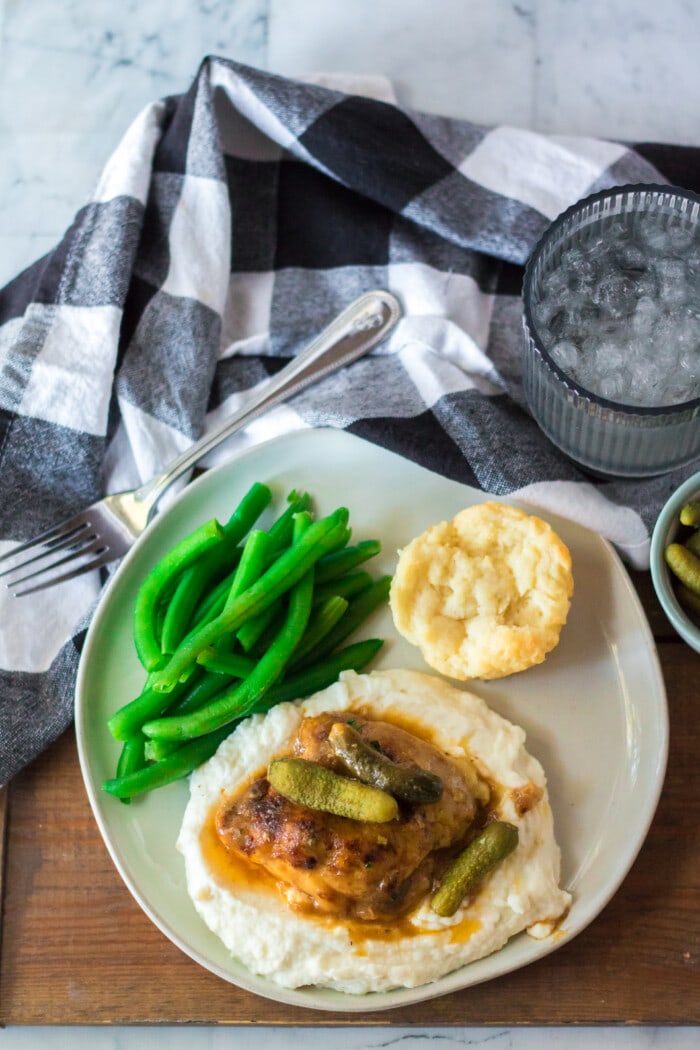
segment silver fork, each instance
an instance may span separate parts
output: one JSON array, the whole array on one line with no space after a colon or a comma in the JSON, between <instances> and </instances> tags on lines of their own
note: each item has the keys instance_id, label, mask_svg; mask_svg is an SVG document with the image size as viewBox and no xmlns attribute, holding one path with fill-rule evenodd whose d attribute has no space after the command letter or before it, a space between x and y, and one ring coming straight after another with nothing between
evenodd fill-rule
<instances>
[{"instance_id":1,"label":"silver fork","mask_svg":"<svg viewBox=\"0 0 700 1050\"><path fill-rule=\"evenodd\" d=\"M377 290L363 295L350 305L302 351L221 426L195 443L166 467L164 471L137 489L107 496L59 524L0 556L0 562L13 562L0 573L9 588L34 580L33 585L12 593L16 598L49 587L105 565L125 554L147 526L159 501L168 488L205 455L230 436L270 408L293 396L311 384L359 358L386 337L402 315L399 303L389 292ZM26 555L19 563L14 560L21 554ZM27 567L32 571L18 577Z\"/></svg>"}]
</instances>

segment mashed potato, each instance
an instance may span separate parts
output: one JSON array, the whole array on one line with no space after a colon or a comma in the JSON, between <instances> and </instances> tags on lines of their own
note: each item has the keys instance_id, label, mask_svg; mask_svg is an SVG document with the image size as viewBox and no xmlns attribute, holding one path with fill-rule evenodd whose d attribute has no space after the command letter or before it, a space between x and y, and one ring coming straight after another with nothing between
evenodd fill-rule
<instances>
[{"instance_id":1,"label":"mashed potato","mask_svg":"<svg viewBox=\"0 0 700 1050\"><path fill-rule=\"evenodd\" d=\"M279 705L267 714L249 718L221 745L215 756L191 776L190 795L177 844L184 857L188 891L200 916L236 957L252 971L287 987L318 985L358 994L424 984L502 947L514 935L525 930L539 937L548 935L569 906L570 896L559 888L560 853L555 841L544 773L539 763L524 749L525 732L491 711L482 700L431 675L395 669L362 675L347 671L335 685L301 702ZM518 826L519 846L487 878L479 891L450 918L441 918L431 911L428 899L393 926L348 921L296 910L286 895L253 872L232 871L218 861L210 843L211 814L222 798L265 771L271 758L287 752L303 718L329 711L348 711L408 728L429 740L466 771L474 783L488 788L496 817Z\"/></svg>"},{"instance_id":2,"label":"mashed potato","mask_svg":"<svg viewBox=\"0 0 700 1050\"><path fill-rule=\"evenodd\" d=\"M500 678L540 663L557 644L568 614L573 587L570 552L546 522L507 504L491 501L464 509L454 519L434 525L410 542L400 553L389 599L396 629L420 650L427 664L456 680Z\"/></svg>"}]
</instances>

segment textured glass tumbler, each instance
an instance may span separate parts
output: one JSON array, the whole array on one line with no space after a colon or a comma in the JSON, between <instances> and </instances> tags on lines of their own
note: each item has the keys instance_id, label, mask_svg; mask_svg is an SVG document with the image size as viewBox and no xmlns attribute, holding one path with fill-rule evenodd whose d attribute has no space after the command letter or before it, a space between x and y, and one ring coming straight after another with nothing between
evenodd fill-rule
<instances>
[{"instance_id":1,"label":"textured glass tumbler","mask_svg":"<svg viewBox=\"0 0 700 1050\"><path fill-rule=\"evenodd\" d=\"M619 187L589 196L564 212L549 227L536 246L527 264L523 289L523 385L530 408L542 431L567 455L594 473L620 477L643 477L667 472L700 456L700 397L680 404L646 408L615 403L582 388L557 365L544 345L534 320L535 307L544 300L543 282L558 266L565 251L602 232L612 217L651 212L697 226L700 222L700 196L676 187L637 185Z\"/></svg>"}]
</instances>

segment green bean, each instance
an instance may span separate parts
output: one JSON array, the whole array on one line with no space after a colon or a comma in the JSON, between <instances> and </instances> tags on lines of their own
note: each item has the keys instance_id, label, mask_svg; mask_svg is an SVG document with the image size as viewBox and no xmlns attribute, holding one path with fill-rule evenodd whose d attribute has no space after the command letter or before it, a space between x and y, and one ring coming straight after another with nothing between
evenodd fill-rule
<instances>
[{"instance_id":1,"label":"green bean","mask_svg":"<svg viewBox=\"0 0 700 1050\"><path fill-rule=\"evenodd\" d=\"M356 596L369 588L374 581L371 575L363 570L358 572L347 574L316 586L314 592L314 602L322 601L333 595L348 598Z\"/></svg>"},{"instance_id":2,"label":"green bean","mask_svg":"<svg viewBox=\"0 0 700 1050\"><path fill-rule=\"evenodd\" d=\"M178 701L168 709L168 716L187 714L198 709L228 688L230 681L230 676L208 671L201 680ZM159 761L183 745L181 741L160 740L155 738L147 740L145 747L146 756L155 761Z\"/></svg>"},{"instance_id":3,"label":"green bean","mask_svg":"<svg viewBox=\"0 0 700 1050\"><path fill-rule=\"evenodd\" d=\"M217 672L207 670L194 686L167 708L167 715L185 714L198 709L230 686L231 676ZM164 694L172 697L172 694Z\"/></svg>"},{"instance_id":4,"label":"green bean","mask_svg":"<svg viewBox=\"0 0 700 1050\"><path fill-rule=\"evenodd\" d=\"M157 672L150 672L147 673L144 685L143 690L152 688L153 683L157 676Z\"/></svg>"},{"instance_id":5,"label":"green bean","mask_svg":"<svg viewBox=\"0 0 700 1050\"><path fill-rule=\"evenodd\" d=\"M668 566L677 578L691 590L700 594L700 558L680 543L672 543L667 546L664 553L666 562Z\"/></svg>"},{"instance_id":6,"label":"green bean","mask_svg":"<svg viewBox=\"0 0 700 1050\"><path fill-rule=\"evenodd\" d=\"M280 598L257 616L248 621L239 628L236 638L246 653L250 651L258 640L272 623L275 618L282 612L282 600Z\"/></svg>"},{"instance_id":7,"label":"green bean","mask_svg":"<svg viewBox=\"0 0 700 1050\"><path fill-rule=\"evenodd\" d=\"M227 727L190 741L160 761L135 772L119 777L106 780L102 786L104 790L118 798L132 797L162 786L187 775L213 755L221 743L230 732Z\"/></svg>"},{"instance_id":8,"label":"green bean","mask_svg":"<svg viewBox=\"0 0 700 1050\"><path fill-rule=\"evenodd\" d=\"M349 575L341 579L314 588L313 603L315 608L314 619L322 607L331 602L321 615L320 621L313 627L316 637L311 645L306 638L302 639L299 649L294 655L292 663L297 665L305 654L311 651L338 621L350 605L347 599L369 589L374 582L369 574L364 572ZM269 645L277 632L284 614L281 602L271 607L260 617L243 626L238 633L238 638L244 648L254 656L260 656ZM333 599L340 599L344 601L343 607ZM335 622L329 622L332 615ZM311 623L306 632L311 631ZM246 632L246 627L252 628Z\"/></svg>"},{"instance_id":9,"label":"green bean","mask_svg":"<svg viewBox=\"0 0 700 1050\"><path fill-rule=\"evenodd\" d=\"M153 625L153 634L160 649L163 629L165 623L167 607L169 600L169 596L165 595L159 602L155 610Z\"/></svg>"},{"instance_id":10,"label":"green bean","mask_svg":"<svg viewBox=\"0 0 700 1050\"><path fill-rule=\"evenodd\" d=\"M398 804L392 796L379 789L339 775L326 767L310 761L298 758L274 759L270 764L267 775L270 784L285 797L304 806L346 818L364 822L384 823L394 820L398 815Z\"/></svg>"},{"instance_id":11,"label":"green bean","mask_svg":"<svg viewBox=\"0 0 700 1050\"><path fill-rule=\"evenodd\" d=\"M348 670L361 671L377 655L383 644L382 639L368 639L352 644L288 677L272 687L255 707L256 712L266 711L276 704L302 698L327 687L335 682L343 671Z\"/></svg>"},{"instance_id":12,"label":"green bean","mask_svg":"<svg viewBox=\"0 0 700 1050\"><path fill-rule=\"evenodd\" d=\"M225 536L220 545L206 553L193 565L183 571L172 596L168 602L160 638L161 651L167 655L171 655L194 624L200 608L204 607L205 614L209 615L207 597L214 591L218 591L218 586L222 572L227 571L226 579L231 582L241 555L241 548L230 544ZM225 595L219 607L215 609L215 615L219 614L225 600Z\"/></svg>"},{"instance_id":13,"label":"green bean","mask_svg":"<svg viewBox=\"0 0 700 1050\"><path fill-rule=\"evenodd\" d=\"M163 740L154 738L152 739L147 739L145 746L145 754L147 759L152 762L159 762L185 745L182 741L177 741Z\"/></svg>"},{"instance_id":14,"label":"green bean","mask_svg":"<svg viewBox=\"0 0 700 1050\"><path fill-rule=\"evenodd\" d=\"M138 656L146 670L151 671L162 667L165 659L161 651L156 632L156 615L160 601L172 586L178 574L214 545L220 543L223 535L222 527L215 519L211 519L183 539L165 555L147 575L137 594L134 611L134 640Z\"/></svg>"},{"instance_id":15,"label":"green bean","mask_svg":"<svg viewBox=\"0 0 700 1050\"><path fill-rule=\"evenodd\" d=\"M288 546L291 541L295 516L302 511L308 510L311 504L311 499L307 492L300 495L293 491L288 498L291 504L269 530L269 534L273 542L271 553L273 558L278 555L283 548ZM256 642L278 614L282 612L282 602L278 600L257 616L248 621L237 631L236 636L245 652L249 652Z\"/></svg>"},{"instance_id":16,"label":"green bean","mask_svg":"<svg viewBox=\"0 0 700 1050\"><path fill-rule=\"evenodd\" d=\"M344 575L361 564L373 557L381 551L381 544L379 540L371 539L346 547L342 550L325 555L319 560L315 572L315 578L316 584L323 583Z\"/></svg>"},{"instance_id":17,"label":"green bean","mask_svg":"<svg viewBox=\"0 0 700 1050\"><path fill-rule=\"evenodd\" d=\"M250 713L263 713L280 703L302 698L327 687L335 682L343 671L348 670L360 671L369 664L382 647L383 641L379 639L368 639L350 645L313 665L283 679L271 687L255 705ZM169 714L188 713L202 706L204 701L196 704L194 695L188 694L167 710ZM228 690L227 684L221 686L217 692ZM223 679L223 674L214 676Z\"/></svg>"},{"instance_id":18,"label":"green bean","mask_svg":"<svg viewBox=\"0 0 700 1050\"><path fill-rule=\"evenodd\" d=\"M300 663L301 668L320 659L331 652L343 641L358 628L361 624L378 606L387 601L391 582L391 576L384 576L375 581L371 586L356 597L351 601L347 610L336 625Z\"/></svg>"},{"instance_id":19,"label":"green bean","mask_svg":"<svg viewBox=\"0 0 700 1050\"><path fill-rule=\"evenodd\" d=\"M303 511L295 514L293 521L293 527L292 544L298 542L308 530L314 519L311 511Z\"/></svg>"},{"instance_id":20,"label":"green bean","mask_svg":"<svg viewBox=\"0 0 700 1050\"><path fill-rule=\"evenodd\" d=\"M255 666L255 662L244 656L234 653L221 653L212 647L202 651L197 658L197 662L211 672L215 672L221 675L226 675L232 678L244 678L251 673Z\"/></svg>"},{"instance_id":21,"label":"green bean","mask_svg":"<svg viewBox=\"0 0 700 1050\"><path fill-rule=\"evenodd\" d=\"M145 738L140 729L124 742L117 765L117 777L122 777L144 767L146 758L145 749ZM121 801L126 804L130 803L130 797L122 797Z\"/></svg>"},{"instance_id":22,"label":"green bean","mask_svg":"<svg viewBox=\"0 0 700 1050\"><path fill-rule=\"evenodd\" d=\"M268 556L271 551L272 542L268 533L261 530L252 530L248 536L224 606L224 611L228 610L235 599L258 579L269 560Z\"/></svg>"},{"instance_id":23,"label":"green bean","mask_svg":"<svg viewBox=\"0 0 700 1050\"><path fill-rule=\"evenodd\" d=\"M145 753L150 762L159 762L185 745L182 741L161 740L156 738L146 740Z\"/></svg>"},{"instance_id":24,"label":"green bean","mask_svg":"<svg viewBox=\"0 0 700 1050\"><path fill-rule=\"evenodd\" d=\"M255 651L259 656L265 651L278 632L284 617L284 604L282 598L278 598L259 614L246 621L235 634L245 652L250 652L261 637L261 642ZM273 542L267 553L266 569L270 567L275 558L281 551L280 543L287 545L291 542L295 519L300 513L304 513L306 505L311 500L305 492L302 498L295 498L270 530L269 535ZM219 614L223 612L223 605L218 610ZM289 498L296 494L292 492Z\"/></svg>"},{"instance_id":25,"label":"green bean","mask_svg":"<svg viewBox=\"0 0 700 1050\"><path fill-rule=\"evenodd\" d=\"M255 481L244 495L223 527L225 536L238 545L272 500L272 493L268 485Z\"/></svg>"},{"instance_id":26,"label":"green bean","mask_svg":"<svg viewBox=\"0 0 700 1050\"><path fill-rule=\"evenodd\" d=\"M327 738L336 754L350 772L363 782L370 784L406 801L420 803L434 803L441 797L443 790L442 778L431 772L421 768L397 764L365 741L353 727L346 723L333 723Z\"/></svg>"},{"instance_id":27,"label":"green bean","mask_svg":"<svg viewBox=\"0 0 700 1050\"><path fill-rule=\"evenodd\" d=\"M272 686L254 705L248 715L265 713L277 704L303 698L329 686L335 682L344 670L360 671L367 666L383 645L382 639L369 639L348 646L325 660L304 671L284 679L281 683ZM211 695L206 695L207 682L205 678L200 684L201 698L197 699L195 689L168 710L170 714L188 713L201 707L214 695L224 691L228 686L219 685ZM150 738L146 744L146 750L157 761L183 746L182 741ZM230 732L243 719L239 718L229 726ZM211 678L223 679L223 675L211 674Z\"/></svg>"},{"instance_id":28,"label":"green bean","mask_svg":"<svg viewBox=\"0 0 700 1050\"><path fill-rule=\"evenodd\" d=\"M313 650L335 625L348 608L348 602L345 598L338 596L332 596L319 604L313 611L306 629L289 663L289 669L294 668L309 652Z\"/></svg>"},{"instance_id":29,"label":"green bean","mask_svg":"<svg viewBox=\"0 0 700 1050\"><path fill-rule=\"evenodd\" d=\"M338 508L334 513L311 524L302 537L283 553L253 585L236 598L228 610L209 623L192 632L171 657L166 667L162 669L154 683L154 688L166 691L171 690L184 672L192 665L201 651L214 644L223 634L237 630L242 624L265 609L303 578L322 554L335 547L347 533L347 508Z\"/></svg>"},{"instance_id":30,"label":"green bean","mask_svg":"<svg viewBox=\"0 0 700 1050\"><path fill-rule=\"evenodd\" d=\"M161 652L168 655L172 653L184 636L192 616L193 611L207 586L207 573L201 571L201 567L191 566L182 573L175 590L168 603L160 635L160 644Z\"/></svg>"},{"instance_id":31,"label":"green bean","mask_svg":"<svg viewBox=\"0 0 700 1050\"><path fill-rule=\"evenodd\" d=\"M700 500L696 499L688 502L683 507L680 512L680 521L682 525L696 527L700 526Z\"/></svg>"},{"instance_id":32,"label":"green bean","mask_svg":"<svg viewBox=\"0 0 700 1050\"><path fill-rule=\"evenodd\" d=\"M260 576L271 560L272 549L272 541L268 533L260 530L253 530L249 535L244 546L240 561L234 576L222 610L220 615L224 615L238 596L250 587ZM226 632L217 641L214 646L217 650L224 651L230 648L236 632Z\"/></svg>"},{"instance_id":33,"label":"green bean","mask_svg":"<svg viewBox=\"0 0 700 1050\"><path fill-rule=\"evenodd\" d=\"M440 886L431 899L431 909L441 916L448 917L456 912L465 896L469 893L507 856L517 847L519 837L517 827L505 822L495 821L486 826L458 857L447 872Z\"/></svg>"},{"instance_id":34,"label":"green bean","mask_svg":"<svg viewBox=\"0 0 700 1050\"><path fill-rule=\"evenodd\" d=\"M158 761L174 750L174 748L164 749L158 746L160 742L148 739L145 744L144 749L145 758L149 763ZM121 775L119 769L117 769L117 778Z\"/></svg>"},{"instance_id":35,"label":"green bean","mask_svg":"<svg viewBox=\"0 0 700 1050\"><path fill-rule=\"evenodd\" d=\"M249 652L251 658L257 660L264 654L272 643L279 632L284 621L286 613L285 608L285 601L282 599L274 604L274 614L268 624L253 645Z\"/></svg>"},{"instance_id":36,"label":"green bean","mask_svg":"<svg viewBox=\"0 0 700 1050\"><path fill-rule=\"evenodd\" d=\"M381 639L367 639L348 646L304 669L287 677L270 688L256 704L250 713L263 713L280 703L301 699L325 688L336 682L343 671L352 670L358 672L365 668L378 653L384 643Z\"/></svg>"},{"instance_id":37,"label":"green bean","mask_svg":"<svg viewBox=\"0 0 700 1050\"><path fill-rule=\"evenodd\" d=\"M143 730L148 737L161 737L167 739L185 739L205 734L248 714L255 704L281 675L286 664L302 636L309 618L313 588L312 562L306 572L291 588L287 618L278 636L247 678L198 711L185 716L157 719L144 725ZM308 525L298 542L302 542L315 526L303 520L305 512L301 512L295 523L295 536L298 525L300 530Z\"/></svg>"},{"instance_id":38,"label":"green bean","mask_svg":"<svg viewBox=\"0 0 700 1050\"><path fill-rule=\"evenodd\" d=\"M231 568L231 559L236 557L239 543L270 502L272 495L268 486L255 482L243 497L223 528L223 541L182 573L167 608L161 636L161 651L170 655L187 632L194 611L204 592L209 589L214 579L227 567Z\"/></svg>"},{"instance_id":39,"label":"green bean","mask_svg":"<svg viewBox=\"0 0 700 1050\"><path fill-rule=\"evenodd\" d=\"M151 687L145 688L139 696L122 707L110 717L107 723L110 732L115 740L127 742L136 731L140 729L144 722L160 715L179 697L186 693L195 684L191 681L178 683L174 690L167 694L156 690Z\"/></svg>"},{"instance_id":40,"label":"green bean","mask_svg":"<svg viewBox=\"0 0 700 1050\"><path fill-rule=\"evenodd\" d=\"M287 497L289 505L285 510L271 526L269 530L275 549L279 551L290 545L292 539L294 527L294 519L297 514L302 511L310 510L312 501L310 495L306 492L299 493L294 489Z\"/></svg>"},{"instance_id":41,"label":"green bean","mask_svg":"<svg viewBox=\"0 0 700 1050\"><path fill-rule=\"evenodd\" d=\"M185 713L197 708L228 686L231 678L237 676L205 670L199 665L194 665L197 674L192 674L188 680L179 682L175 688L169 693L158 692L150 688L145 688L139 697L119 709L108 721L108 727L115 740L125 741L147 721L166 713ZM243 669L239 663L239 670Z\"/></svg>"},{"instance_id":42,"label":"green bean","mask_svg":"<svg viewBox=\"0 0 700 1050\"><path fill-rule=\"evenodd\" d=\"M222 612L236 572L236 566L204 596L195 610L192 620L191 632L217 618Z\"/></svg>"}]
</instances>

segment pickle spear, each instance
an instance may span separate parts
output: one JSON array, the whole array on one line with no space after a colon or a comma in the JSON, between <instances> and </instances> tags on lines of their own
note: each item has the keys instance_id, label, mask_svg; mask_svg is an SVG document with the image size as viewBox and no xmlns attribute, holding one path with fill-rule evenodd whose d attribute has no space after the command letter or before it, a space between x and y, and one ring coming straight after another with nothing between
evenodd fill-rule
<instances>
[{"instance_id":1,"label":"pickle spear","mask_svg":"<svg viewBox=\"0 0 700 1050\"><path fill-rule=\"evenodd\" d=\"M696 527L700 526L700 500L691 500L683 506L680 512L680 520L681 524L688 526Z\"/></svg>"},{"instance_id":2,"label":"pickle spear","mask_svg":"<svg viewBox=\"0 0 700 1050\"><path fill-rule=\"evenodd\" d=\"M398 765L364 741L360 735L347 723L335 723L331 728L328 739L335 752L349 771L365 783L387 792L397 798L418 803L429 803L437 801L442 795L443 786L441 778L426 770Z\"/></svg>"},{"instance_id":3,"label":"pickle spear","mask_svg":"<svg viewBox=\"0 0 700 1050\"><path fill-rule=\"evenodd\" d=\"M696 530L688 536L685 542L686 548L696 555L700 556L700 531Z\"/></svg>"},{"instance_id":4,"label":"pickle spear","mask_svg":"<svg viewBox=\"0 0 700 1050\"><path fill-rule=\"evenodd\" d=\"M676 587L676 594L681 605L696 619L700 616L700 594L692 590L679 581Z\"/></svg>"},{"instance_id":5,"label":"pickle spear","mask_svg":"<svg viewBox=\"0 0 700 1050\"><path fill-rule=\"evenodd\" d=\"M679 543L671 543L665 549L664 554L667 565L679 580L687 587L696 594L700 594L700 558L685 546Z\"/></svg>"},{"instance_id":6,"label":"pickle spear","mask_svg":"<svg viewBox=\"0 0 700 1050\"><path fill-rule=\"evenodd\" d=\"M339 775L321 765L304 759L287 758L273 760L270 764L267 775L270 783L279 793L290 800L312 808L362 822L384 823L395 819L398 815L398 804L392 796L379 789Z\"/></svg>"},{"instance_id":7,"label":"pickle spear","mask_svg":"<svg viewBox=\"0 0 700 1050\"><path fill-rule=\"evenodd\" d=\"M518 829L507 822L495 821L486 826L456 859L448 870L440 886L431 899L431 909L442 917L452 916L457 910L465 896L469 893L503 860L515 849L518 843Z\"/></svg>"}]
</instances>

